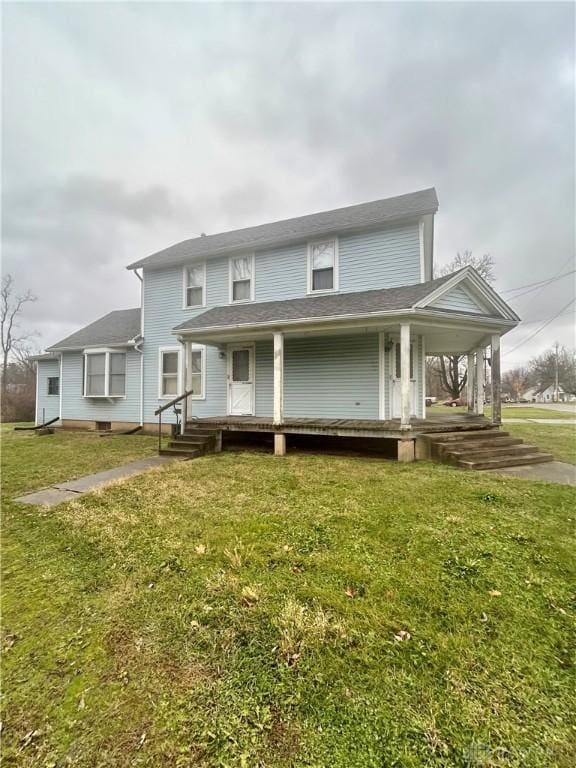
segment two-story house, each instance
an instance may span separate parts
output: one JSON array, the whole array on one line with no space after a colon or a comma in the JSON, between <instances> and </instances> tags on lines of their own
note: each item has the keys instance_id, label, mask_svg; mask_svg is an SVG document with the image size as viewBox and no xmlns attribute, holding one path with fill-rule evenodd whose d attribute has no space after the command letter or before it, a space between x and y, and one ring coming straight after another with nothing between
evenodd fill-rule
<instances>
[{"instance_id":1,"label":"two-story house","mask_svg":"<svg viewBox=\"0 0 576 768\"><path fill-rule=\"evenodd\" d=\"M52 346L38 360L37 423L58 417L64 427L111 428L156 428L158 408L190 390L194 393L181 400L184 425L204 418L225 428L268 429L275 434L277 453L284 451L286 432L326 429L333 435L347 429L382 429L378 434L408 439L415 425L425 420L425 362L427 354L469 354L469 396L477 418L483 414L484 349L491 347L492 381L499 384L499 339L518 324L520 318L472 268L433 280L434 220L438 205L434 188L410 194L243 229L186 240L128 265L141 283L141 308L114 311ZM163 413L164 424L175 419L171 407ZM494 403L493 421L499 422L498 402Z\"/></svg>"}]
</instances>

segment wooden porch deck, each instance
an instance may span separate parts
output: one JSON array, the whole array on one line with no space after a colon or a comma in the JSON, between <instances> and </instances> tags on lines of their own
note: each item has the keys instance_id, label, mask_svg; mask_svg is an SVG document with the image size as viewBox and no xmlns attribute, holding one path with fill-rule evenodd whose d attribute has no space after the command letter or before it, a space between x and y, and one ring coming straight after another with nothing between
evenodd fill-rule
<instances>
[{"instance_id":1,"label":"wooden porch deck","mask_svg":"<svg viewBox=\"0 0 576 768\"><path fill-rule=\"evenodd\" d=\"M410 439L422 434L487 429L491 429L495 427L487 417L465 414L437 414L430 418L424 419L412 418L410 430L401 429L400 419L384 420L300 418L285 418L283 425L275 425L271 417L241 416L227 416L204 418L195 418L187 423L189 428L197 427L225 431L266 432L274 433L344 436L349 437L373 437L403 439Z\"/></svg>"}]
</instances>

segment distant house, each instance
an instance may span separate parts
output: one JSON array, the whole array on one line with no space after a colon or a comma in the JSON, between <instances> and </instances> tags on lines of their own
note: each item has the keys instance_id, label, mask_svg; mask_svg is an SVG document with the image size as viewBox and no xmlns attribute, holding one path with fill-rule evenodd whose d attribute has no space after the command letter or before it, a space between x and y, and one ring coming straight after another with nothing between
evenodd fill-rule
<instances>
[{"instance_id":1,"label":"distant house","mask_svg":"<svg viewBox=\"0 0 576 768\"><path fill-rule=\"evenodd\" d=\"M289 421L318 419L391 424L390 429L409 431L414 420L425 420L425 355L468 354L475 370L482 372L484 347L492 345L491 358L499 360L499 338L518 325L519 317L471 267L433 280L434 220L438 205L434 188L410 194L181 242L127 266L141 282L141 307L112 312L50 347L38 360L37 422L56 414L64 426L93 428L156 427L158 408L189 390L193 391L181 404L184 419L259 419L281 436ZM483 414L483 373L476 379L476 410ZM176 415L171 407L163 415L164 422L174 422ZM492 378L499 378L495 361Z\"/></svg>"},{"instance_id":2,"label":"distant house","mask_svg":"<svg viewBox=\"0 0 576 768\"><path fill-rule=\"evenodd\" d=\"M576 400L576 395L571 394L566 392L560 384L557 391L554 385L550 385L542 388L534 387L526 390L521 398L530 402L542 403L551 402L566 402Z\"/></svg>"}]
</instances>

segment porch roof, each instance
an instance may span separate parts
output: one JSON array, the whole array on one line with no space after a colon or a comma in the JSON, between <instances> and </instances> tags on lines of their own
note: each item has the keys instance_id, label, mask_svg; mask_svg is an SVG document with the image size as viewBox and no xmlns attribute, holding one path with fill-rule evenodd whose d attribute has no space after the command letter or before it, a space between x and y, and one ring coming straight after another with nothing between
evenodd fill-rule
<instances>
[{"instance_id":1,"label":"porch roof","mask_svg":"<svg viewBox=\"0 0 576 768\"><path fill-rule=\"evenodd\" d=\"M289 300L226 305L215 307L185 321L173 329L176 334L193 335L209 331L218 332L267 326L328 320L333 321L357 318L382 317L404 313L450 317L466 315L472 321L499 321L508 326L517 324L515 317L505 316L494 309L494 314L480 314L425 306L427 298L436 296L438 292L464 277L471 276L471 268L467 267L457 272L426 282L391 288L357 292L314 295Z\"/></svg>"}]
</instances>

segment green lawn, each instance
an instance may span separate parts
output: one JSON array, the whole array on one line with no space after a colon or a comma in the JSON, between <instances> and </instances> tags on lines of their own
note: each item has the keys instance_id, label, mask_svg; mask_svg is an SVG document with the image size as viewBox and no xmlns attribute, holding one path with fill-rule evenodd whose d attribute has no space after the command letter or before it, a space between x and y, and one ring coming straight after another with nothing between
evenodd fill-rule
<instances>
[{"instance_id":1,"label":"green lawn","mask_svg":"<svg viewBox=\"0 0 576 768\"><path fill-rule=\"evenodd\" d=\"M576 425L547 425L530 423L522 424L511 423L503 425L503 429L515 436L523 438L526 443L537 446L544 451L551 452L556 460L576 464Z\"/></svg>"},{"instance_id":2,"label":"green lawn","mask_svg":"<svg viewBox=\"0 0 576 768\"><path fill-rule=\"evenodd\" d=\"M502 418L533 419L537 419L570 420L574 418L574 413L550 409L527 406L510 406L502 405ZM453 407L442 405L434 405L427 408L427 414L432 415L435 413L453 413L454 415L466 413L466 406L460 407ZM491 414L491 406L486 406L484 412L488 418Z\"/></svg>"},{"instance_id":3,"label":"green lawn","mask_svg":"<svg viewBox=\"0 0 576 768\"><path fill-rule=\"evenodd\" d=\"M378 459L293 453L280 460L266 453L233 452L168 466L50 510L12 503L14 494L152 452L154 438L103 438L66 434L50 437L5 433L3 447L4 514L3 521L3 766L101 768L187 766L361 768L462 767L470 765L564 768L574 765L576 739L574 669L574 549L575 489L466 472L427 463L403 465Z\"/></svg>"}]
</instances>

